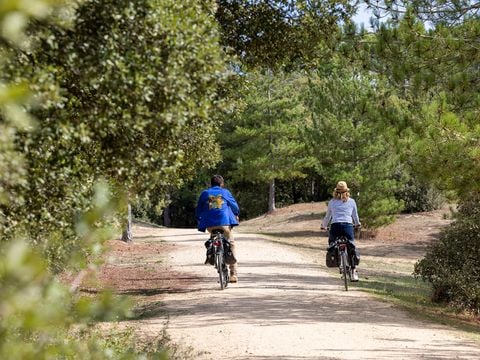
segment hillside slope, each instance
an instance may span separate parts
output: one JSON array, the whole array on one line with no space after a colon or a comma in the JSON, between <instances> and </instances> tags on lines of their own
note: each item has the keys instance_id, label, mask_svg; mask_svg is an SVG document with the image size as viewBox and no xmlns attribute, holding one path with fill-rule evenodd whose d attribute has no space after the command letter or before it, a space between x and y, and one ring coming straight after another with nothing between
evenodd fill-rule
<instances>
[{"instance_id":1,"label":"hillside slope","mask_svg":"<svg viewBox=\"0 0 480 360\"><path fill-rule=\"evenodd\" d=\"M406 261L412 263L423 256L426 247L437 237L440 230L451 222L450 217L450 209L446 207L442 209L428 212L398 215L396 220L393 224L380 228L374 238L358 239L357 244L361 249L364 256L387 257L401 261ZM323 250L327 242L327 233L320 230L321 223L326 211L326 202L317 202L292 205L241 223L238 228L238 232L248 232L268 235L274 241L292 245L299 245L303 247Z\"/></svg>"}]
</instances>

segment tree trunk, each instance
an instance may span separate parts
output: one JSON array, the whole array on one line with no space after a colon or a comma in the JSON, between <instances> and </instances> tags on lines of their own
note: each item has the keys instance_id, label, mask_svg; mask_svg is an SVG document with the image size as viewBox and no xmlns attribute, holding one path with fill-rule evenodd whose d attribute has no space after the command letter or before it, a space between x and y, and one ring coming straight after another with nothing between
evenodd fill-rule
<instances>
[{"instance_id":1,"label":"tree trunk","mask_svg":"<svg viewBox=\"0 0 480 360\"><path fill-rule=\"evenodd\" d=\"M276 210L275 203L275 181L276 180L272 179L269 184L269 191L268 208L268 212L272 212Z\"/></svg>"},{"instance_id":2,"label":"tree trunk","mask_svg":"<svg viewBox=\"0 0 480 360\"><path fill-rule=\"evenodd\" d=\"M126 211L128 212L126 228L123 232L122 235L122 241L128 242L132 242L133 238L131 228L132 230L132 219L131 204L129 203L127 207L128 210Z\"/></svg>"},{"instance_id":3,"label":"tree trunk","mask_svg":"<svg viewBox=\"0 0 480 360\"><path fill-rule=\"evenodd\" d=\"M170 227L171 225L171 212L170 205L167 205L164 210L163 215L163 225L167 227Z\"/></svg>"},{"instance_id":4,"label":"tree trunk","mask_svg":"<svg viewBox=\"0 0 480 360\"><path fill-rule=\"evenodd\" d=\"M269 189L268 210L269 213L275 211L275 179L271 179L269 185ZM274 142L272 131L273 124L273 120L270 107L269 106L267 113L269 121L270 132L269 135L269 143L271 149ZM271 69L268 69L269 80L267 94L269 103L271 103L271 85L272 73ZM274 170L274 166L272 161L272 170ZM273 152L270 156L274 156Z\"/></svg>"}]
</instances>

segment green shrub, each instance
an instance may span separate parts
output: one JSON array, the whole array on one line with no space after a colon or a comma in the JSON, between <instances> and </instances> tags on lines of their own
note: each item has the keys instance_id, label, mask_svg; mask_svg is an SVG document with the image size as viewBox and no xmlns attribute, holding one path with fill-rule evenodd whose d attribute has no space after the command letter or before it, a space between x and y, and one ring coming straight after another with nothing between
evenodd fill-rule
<instances>
[{"instance_id":1,"label":"green shrub","mask_svg":"<svg viewBox=\"0 0 480 360\"><path fill-rule=\"evenodd\" d=\"M426 256L415 265L414 274L430 282L433 288L432 301L446 302L460 309L471 311L478 315L480 311L480 197L465 202L460 206L454 222L442 232L439 240L433 243L428 250Z\"/></svg>"},{"instance_id":2,"label":"green shrub","mask_svg":"<svg viewBox=\"0 0 480 360\"><path fill-rule=\"evenodd\" d=\"M403 212L408 213L430 211L441 208L445 203L445 198L441 192L429 185L420 183L415 179L412 178L405 182L402 186L396 193L396 198L403 201L404 205Z\"/></svg>"}]
</instances>

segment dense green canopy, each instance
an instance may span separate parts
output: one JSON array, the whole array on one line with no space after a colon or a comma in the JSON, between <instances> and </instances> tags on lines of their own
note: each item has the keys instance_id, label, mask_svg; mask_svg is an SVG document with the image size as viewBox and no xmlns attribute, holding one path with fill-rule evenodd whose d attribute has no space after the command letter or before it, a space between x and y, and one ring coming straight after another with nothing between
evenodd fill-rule
<instances>
[{"instance_id":1,"label":"dense green canopy","mask_svg":"<svg viewBox=\"0 0 480 360\"><path fill-rule=\"evenodd\" d=\"M113 236L106 229L122 222L126 201L134 201L137 213L159 213L168 202L181 220L191 218L197 192L212 173L220 171L240 195L240 206L251 216L274 207L276 197L283 199L283 204L300 199L323 201L337 180L347 180L358 202L361 220L372 229L390 222L400 210L431 209L438 204L431 200L432 191L465 204L453 228L417 267L417 272L441 290L443 300L460 302L460 307L479 313L478 288L457 298L447 296L464 278L465 268L449 258L437 258L444 248L454 251L456 233L478 243L468 216L476 214L480 189L480 20L477 0L403 0L363 1L372 12L374 28L369 34L350 21L361 2L317 0L215 0L85 0L59 5L54 1L9 1L0 6L0 280L2 287L0 295L0 358L20 348L19 357L33 359L84 353L96 358L107 358L109 351L94 338L65 340L64 335L74 325L127 314L107 295L94 302L73 296L55 281L51 273L92 264L101 251L102 241ZM455 276L442 283L433 263L447 264ZM469 267L480 268L478 257L468 259ZM136 356L123 348L118 358ZM18 304L16 298L32 299Z\"/></svg>"},{"instance_id":2,"label":"dense green canopy","mask_svg":"<svg viewBox=\"0 0 480 360\"><path fill-rule=\"evenodd\" d=\"M68 26L36 24L37 31L41 34L36 45L19 53L12 65L12 81L20 81L30 76L30 89L34 91L39 105L32 110L38 120L35 130L14 134L14 150L25 159L25 165L22 170L26 180L12 185L18 196L2 209L5 216L4 234L12 234L19 231L28 232L37 243L43 243L55 263L59 261L78 245L75 239L74 218L83 211L88 210L94 183L103 178L112 186L114 199L123 194L134 197L165 185L178 183L192 172L198 158L216 162L218 147L213 139L215 110L218 106L217 89L224 75L222 55L218 45L218 36L213 19L197 2L151 1L84 1L76 10ZM48 237L58 231L65 240L54 244Z\"/></svg>"}]
</instances>

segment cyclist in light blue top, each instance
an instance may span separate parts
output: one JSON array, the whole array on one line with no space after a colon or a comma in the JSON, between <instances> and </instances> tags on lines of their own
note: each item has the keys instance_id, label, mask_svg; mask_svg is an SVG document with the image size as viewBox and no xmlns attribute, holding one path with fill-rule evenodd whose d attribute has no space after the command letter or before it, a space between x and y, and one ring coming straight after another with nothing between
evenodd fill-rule
<instances>
[{"instance_id":1,"label":"cyclist in light blue top","mask_svg":"<svg viewBox=\"0 0 480 360\"><path fill-rule=\"evenodd\" d=\"M356 203L354 199L350 198L350 194L349 189L345 181L339 181L333 193L333 199L329 201L327 211L322 223L321 229L326 229L330 223L329 241L329 245L335 242L336 237L341 236L346 236L353 246L354 251L355 250L354 237L354 227L360 227L361 225L358 214ZM358 274L354 269L353 280L358 282Z\"/></svg>"}]
</instances>

